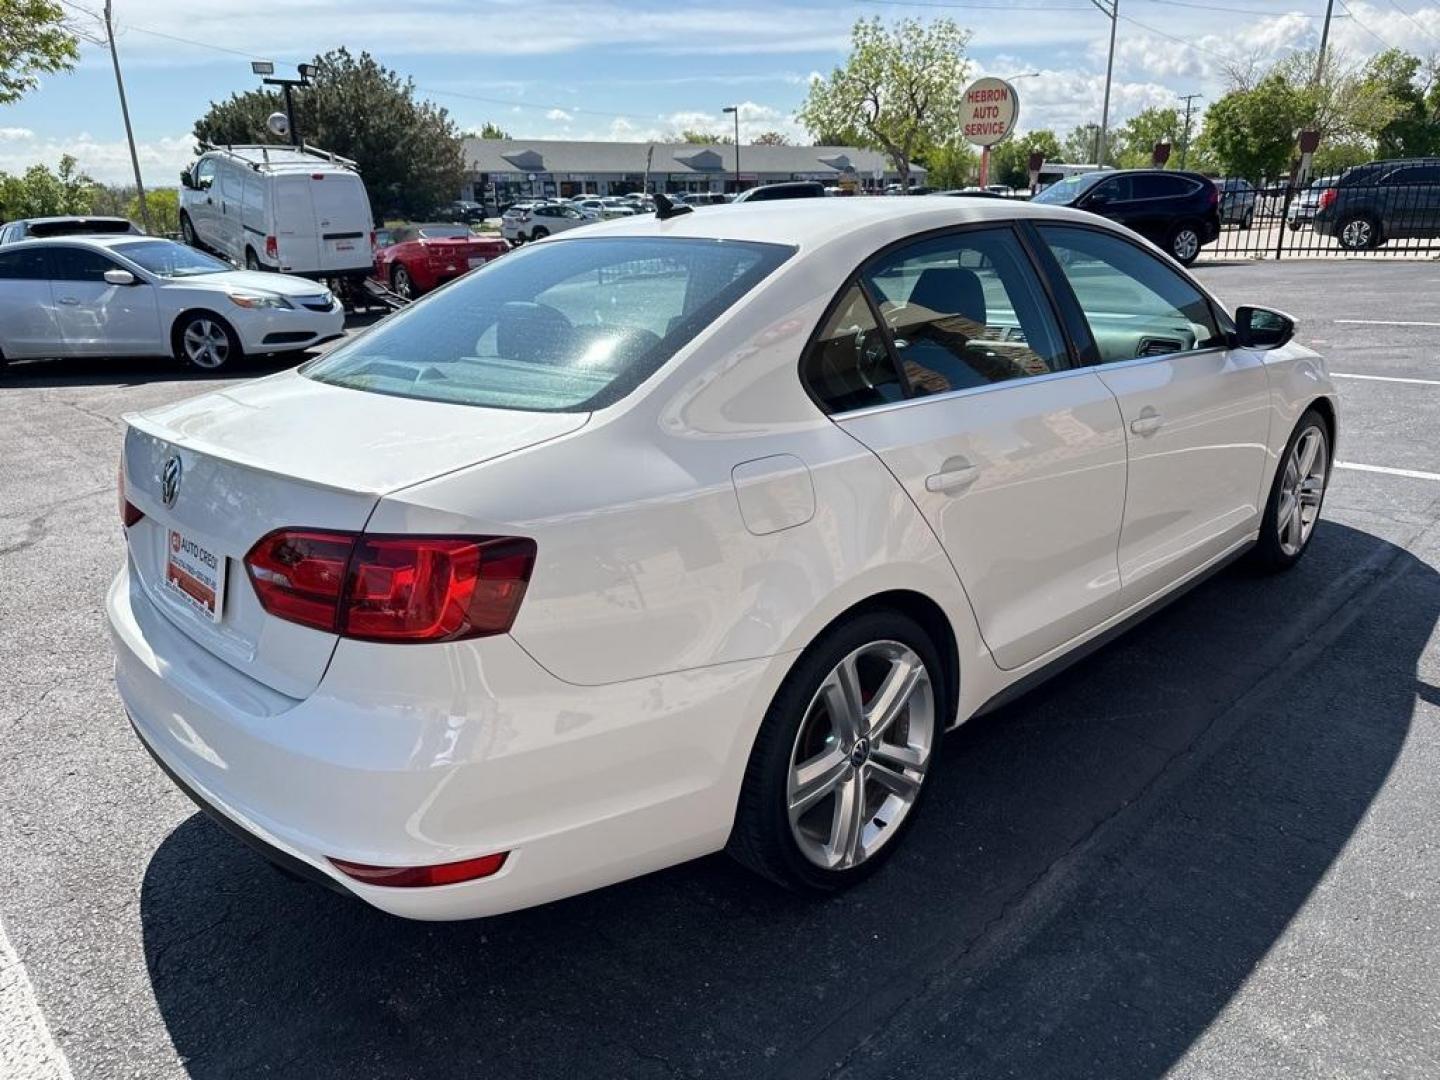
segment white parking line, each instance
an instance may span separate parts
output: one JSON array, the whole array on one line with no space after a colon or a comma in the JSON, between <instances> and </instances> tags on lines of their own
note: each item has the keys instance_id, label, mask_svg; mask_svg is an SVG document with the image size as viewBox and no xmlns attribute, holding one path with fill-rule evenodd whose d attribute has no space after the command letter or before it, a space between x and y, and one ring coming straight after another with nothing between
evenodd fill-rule
<instances>
[{"instance_id":1,"label":"white parking line","mask_svg":"<svg viewBox=\"0 0 1440 1080\"><path fill-rule=\"evenodd\" d=\"M0 1077L23 1077L29 1080L73 1080L73 1075L64 1053L55 1042L39 1008L31 982L17 954L0 926Z\"/></svg>"},{"instance_id":2,"label":"white parking line","mask_svg":"<svg viewBox=\"0 0 1440 1080\"><path fill-rule=\"evenodd\" d=\"M1336 461L1335 468L1348 470L1368 472L1435 481L1440 481L1440 473L1416 470Z\"/></svg>"},{"instance_id":3,"label":"white parking line","mask_svg":"<svg viewBox=\"0 0 1440 1080\"><path fill-rule=\"evenodd\" d=\"M1427 379L1408 377L1394 377L1360 374L1332 372L1332 377L1338 378L1395 383L1440 386L1440 380Z\"/></svg>"},{"instance_id":4,"label":"white parking line","mask_svg":"<svg viewBox=\"0 0 1440 1080\"><path fill-rule=\"evenodd\" d=\"M1440 327L1440 322L1424 321L1382 320L1355 319L1336 319L1332 322L1339 324L1408 327Z\"/></svg>"}]
</instances>

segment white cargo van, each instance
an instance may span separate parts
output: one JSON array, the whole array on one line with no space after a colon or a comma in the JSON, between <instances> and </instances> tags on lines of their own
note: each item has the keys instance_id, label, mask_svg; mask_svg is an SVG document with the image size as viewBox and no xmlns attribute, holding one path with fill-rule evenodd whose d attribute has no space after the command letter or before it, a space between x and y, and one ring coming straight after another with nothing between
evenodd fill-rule
<instances>
[{"instance_id":1,"label":"white cargo van","mask_svg":"<svg viewBox=\"0 0 1440 1080\"><path fill-rule=\"evenodd\" d=\"M210 148L182 174L180 225L184 242L215 252L250 270L272 270L320 279L351 279L367 277L372 267L373 223L368 196L354 162L307 146L239 145Z\"/></svg>"}]
</instances>

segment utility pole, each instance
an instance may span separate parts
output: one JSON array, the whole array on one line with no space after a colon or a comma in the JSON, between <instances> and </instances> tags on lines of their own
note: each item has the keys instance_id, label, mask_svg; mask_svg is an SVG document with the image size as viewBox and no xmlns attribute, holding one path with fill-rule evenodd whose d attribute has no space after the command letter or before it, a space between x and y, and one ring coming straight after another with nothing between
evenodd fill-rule
<instances>
[{"instance_id":1,"label":"utility pole","mask_svg":"<svg viewBox=\"0 0 1440 1080\"><path fill-rule=\"evenodd\" d=\"M740 194L740 131L738 106L723 107L722 112L726 114L734 114L735 134L735 166L734 181L736 194Z\"/></svg>"},{"instance_id":2,"label":"utility pole","mask_svg":"<svg viewBox=\"0 0 1440 1080\"><path fill-rule=\"evenodd\" d=\"M1091 0L1092 4L1110 19L1111 24L1101 124L1097 144L1097 166L1103 165L1108 147L1108 115L1110 103L1118 19L1118 0L1109 0L1108 4L1103 0Z\"/></svg>"},{"instance_id":3,"label":"utility pole","mask_svg":"<svg viewBox=\"0 0 1440 1080\"><path fill-rule=\"evenodd\" d=\"M1328 36L1333 12L1334 0L1327 0L1326 10L1322 27L1322 33L1318 49L1316 66L1312 84L1317 85L1321 82L1326 55Z\"/></svg>"},{"instance_id":4,"label":"utility pole","mask_svg":"<svg viewBox=\"0 0 1440 1080\"><path fill-rule=\"evenodd\" d=\"M113 64L122 114L136 186L142 224L147 233L151 232L151 226L146 195L139 165L123 80L119 63L112 20L112 0L105 0L103 12L107 40Z\"/></svg>"},{"instance_id":5,"label":"utility pole","mask_svg":"<svg viewBox=\"0 0 1440 1080\"><path fill-rule=\"evenodd\" d=\"M1186 168L1191 129L1192 105L1194 100L1203 96L1197 93L1186 94L1180 97L1185 103L1185 111L1183 131L1180 153L1180 169Z\"/></svg>"}]
</instances>

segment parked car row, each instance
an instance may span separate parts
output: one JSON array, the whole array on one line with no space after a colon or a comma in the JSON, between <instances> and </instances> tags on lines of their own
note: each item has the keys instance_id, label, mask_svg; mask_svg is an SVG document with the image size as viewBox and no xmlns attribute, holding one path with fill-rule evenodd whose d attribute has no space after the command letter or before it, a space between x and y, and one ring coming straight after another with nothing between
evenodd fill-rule
<instances>
[{"instance_id":1,"label":"parked car row","mask_svg":"<svg viewBox=\"0 0 1440 1080\"><path fill-rule=\"evenodd\" d=\"M1221 234L1220 190L1215 182L1199 173L1154 169L1095 171L1066 177L1033 196L1032 203L1065 206L1086 210L1117 222L1150 239L1183 265L1193 264L1203 246L1214 241Z\"/></svg>"}]
</instances>

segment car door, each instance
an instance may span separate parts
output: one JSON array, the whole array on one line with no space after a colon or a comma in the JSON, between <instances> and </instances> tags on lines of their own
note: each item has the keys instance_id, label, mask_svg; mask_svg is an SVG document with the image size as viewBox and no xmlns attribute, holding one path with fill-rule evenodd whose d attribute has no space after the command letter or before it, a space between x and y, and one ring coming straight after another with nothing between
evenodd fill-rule
<instances>
[{"instance_id":1,"label":"car door","mask_svg":"<svg viewBox=\"0 0 1440 1080\"><path fill-rule=\"evenodd\" d=\"M218 212L215 222L216 247L239 265L244 266L244 193L245 177L240 168L231 161L220 162L216 187L218 191L217 206Z\"/></svg>"},{"instance_id":2,"label":"car door","mask_svg":"<svg viewBox=\"0 0 1440 1080\"><path fill-rule=\"evenodd\" d=\"M0 251L0 352L9 359L63 355L64 348L54 310L49 278L48 247L31 245Z\"/></svg>"},{"instance_id":3,"label":"car door","mask_svg":"<svg viewBox=\"0 0 1440 1080\"><path fill-rule=\"evenodd\" d=\"M112 356L117 355L155 355L169 352L160 329L155 286L137 276L133 285L115 285L105 281L104 274L108 270L127 269L103 253L90 248L55 245L50 250L51 290L59 331L68 355Z\"/></svg>"},{"instance_id":4,"label":"car door","mask_svg":"<svg viewBox=\"0 0 1440 1080\"><path fill-rule=\"evenodd\" d=\"M1385 177L1383 183L1387 206L1382 229L1385 236L1398 239L1422 237L1440 234L1440 165L1409 165L1395 170Z\"/></svg>"},{"instance_id":5,"label":"car door","mask_svg":"<svg viewBox=\"0 0 1440 1080\"><path fill-rule=\"evenodd\" d=\"M199 240L207 246L215 246L214 236L216 209L216 158L207 157L199 160L194 167L193 176L198 193L189 207L192 226Z\"/></svg>"},{"instance_id":6,"label":"car door","mask_svg":"<svg viewBox=\"0 0 1440 1080\"><path fill-rule=\"evenodd\" d=\"M1118 553L1123 605L1127 608L1154 595L1232 548L1256 528L1260 515L1270 408L1268 377L1260 354L1228 347L1228 328L1200 289L1148 249L1108 230L1040 223L1035 228L1056 261L1063 303L1076 304L1093 339L1094 370L1119 400L1129 453L1128 485Z\"/></svg>"},{"instance_id":7,"label":"car door","mask_svg":"<svg viewBox=\"0 0 1440 1080\"><path fill-rule=\"evenodd\" d=\"M906 244L872 260L830 319L807 378L842 427L881 458L925 515L959 574L992 655L1003 669L1024 665L1101 623L1118 609L1119 584L1116 554L1125 488L1125 442L1116 400L1093 371L1075 367L1044 289L1014 228L995 226L960 230ZM873 401L876 385L883 386L894 400ZM866 322L881 324L879 339Z\"/></svg>"},{"instance_id":8,"label":"car door","mask_svg":"<svg viewBox=\"0 0 1440 1080\"><path fill-rule=\"evenodd\" d=\"M1094 186L1080 201L1080 208L1090 211L1132 228L1138 216L1133 197L1133 177L1129 174L1121 174L1107 179Z\"/></svg>"}]
</instances>

